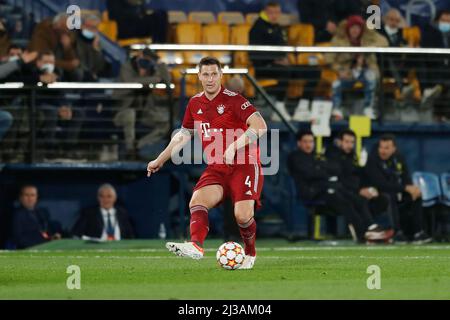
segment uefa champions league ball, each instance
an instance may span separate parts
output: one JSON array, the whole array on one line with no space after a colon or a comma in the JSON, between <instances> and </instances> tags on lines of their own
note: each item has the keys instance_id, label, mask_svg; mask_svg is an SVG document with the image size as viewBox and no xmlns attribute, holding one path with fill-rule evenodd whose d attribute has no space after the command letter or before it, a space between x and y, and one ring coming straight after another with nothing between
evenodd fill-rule
<instances>
[{"instance_id":1,"label":"uefa champions league ball","mask_svg":"<svg viewBox=\"0 0 450 320\"><path fill-rule=\"evenodd\" d=\"M230 241L222 244L219 248L216 254L217 261L219 266L227 270L235 270L241 267L244 260L245 255L244 250L241 245L235 242Z\"/></svg>"}]
</instances>

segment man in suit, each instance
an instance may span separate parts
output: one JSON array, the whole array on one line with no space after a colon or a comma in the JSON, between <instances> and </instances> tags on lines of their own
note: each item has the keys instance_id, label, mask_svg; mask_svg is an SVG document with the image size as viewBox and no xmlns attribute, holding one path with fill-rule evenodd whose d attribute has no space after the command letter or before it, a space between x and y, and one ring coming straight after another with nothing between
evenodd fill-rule
<instances>
[{"instance_id":1,"label":"man in suit","mask_svg":"<svg viewBox=\"0 0 450 320\"><path fill-rule=\"evenodd\" d=\"M12 232L12 237L15 244L19 249L25 248L56 239L60 239L61 235L59 231L60 227L56 222L51 221L47 209L37 207L38 199L38 191L35 185L26 185L21 188L19 200L20 202L20 207L13 213Z\"/></svg>"},{"instance_id":2,"label":"man in suit","mask_svg":"<svg viewBox=\"0 0 450 320\"><path fill-rule=\"evenodd\" d=\"M80 237L86 236L103 240L117 240L134 238L134 232L127 212L123 207L116 206L117 195L113 186L109 184L102 184L98 190L98 205L82 210L80 215L72 230L73 235Z\"/></svg>"}]
</instances>

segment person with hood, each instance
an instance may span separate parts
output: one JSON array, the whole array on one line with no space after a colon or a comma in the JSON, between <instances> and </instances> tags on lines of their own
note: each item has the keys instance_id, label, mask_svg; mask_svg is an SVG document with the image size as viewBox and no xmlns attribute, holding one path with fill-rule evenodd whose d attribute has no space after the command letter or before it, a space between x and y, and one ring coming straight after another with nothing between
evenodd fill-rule
<instances>
[{"instance_id":1,"label":"person with hood","mask_svg":"<svg viewBox=\"0 0 450 320\"><path fill-rule=\"evenodd\" d=\"M379 70L375 53L355 53L348 52L344 53L330 53L325 55L326 61L337 74L339 78L332 83L333 116L338 119L344 117L341 109L343 90L352 88L356 82L362 83L364 87L364 114L368 116L372 119L376 119L376 113L374 109L375 93L379 76ZM340 23L337 31L331 42L331 46L342 47L387 47L388 43L385 37L384 37L374 30L368 29L363 18L357 15L353 15Z\"/></svg>"}]
</instances>

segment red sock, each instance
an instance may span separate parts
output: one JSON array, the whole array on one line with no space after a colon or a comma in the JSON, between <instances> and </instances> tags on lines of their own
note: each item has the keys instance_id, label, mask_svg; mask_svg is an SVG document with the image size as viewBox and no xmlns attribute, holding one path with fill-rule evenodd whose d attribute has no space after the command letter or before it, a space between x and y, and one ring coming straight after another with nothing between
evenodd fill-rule
<instances>
[{"instance_id":1,"label":"red sock","mask_svg":"<svg viewBox=\"0 0 450 320\"><path fill-rule=\"evenodd\" d=\"M196 243L202 246L209 230L208 212L207 208L200 205L197 205L190 208L191 217L190 218L190 227L191 241Z\"/></svg>"},{"instance_id":2,"label":"red sock","mask_svg":"<svg viewBox=\"0 0 450 320\"><path fill-rule=\"evenodd\" d=\"M239 224L240 232L240 234L243 240L245 247L245 254L248 255L252 256L256 256L255 239L256 241L256 222L253 217L251 220L244 224Z\"/></svg>"}]
</instances>

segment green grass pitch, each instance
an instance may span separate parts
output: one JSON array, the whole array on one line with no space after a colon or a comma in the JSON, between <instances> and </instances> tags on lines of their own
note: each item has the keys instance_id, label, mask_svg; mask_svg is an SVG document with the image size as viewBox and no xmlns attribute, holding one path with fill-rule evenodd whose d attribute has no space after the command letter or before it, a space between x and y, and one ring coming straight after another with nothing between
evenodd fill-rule
<instances>
[{"instance_id":1,"label":"green grass pitch","mask_svg":"<svg viewBox=\"0 0 450 320\"><path fill-rule=\"evenodd\" d=\"M116 243L91 244L73 240L63 240L50 243L26 251L0 252L0 299L234 299L402 299L450 299L450 245L436 244L423 246L401 245L375 246L358 246L344 242L337 245L306 242L291 243L281 240L263 240L257 241L258 259L254 269L229 271L219 268L215 259L215 252L222 241L210 240L205 243L206 257L199 261L174 256L165 249L163 241L155 240L123 241ZM65 272L70 265L78 265L81 271L81 290L69 290L66 285L67 278L71 275ZM381 289L368 290L367 285L368 274L366 269L371 265L379 265L381 273Z\"/></svg>"}]
</instances>

